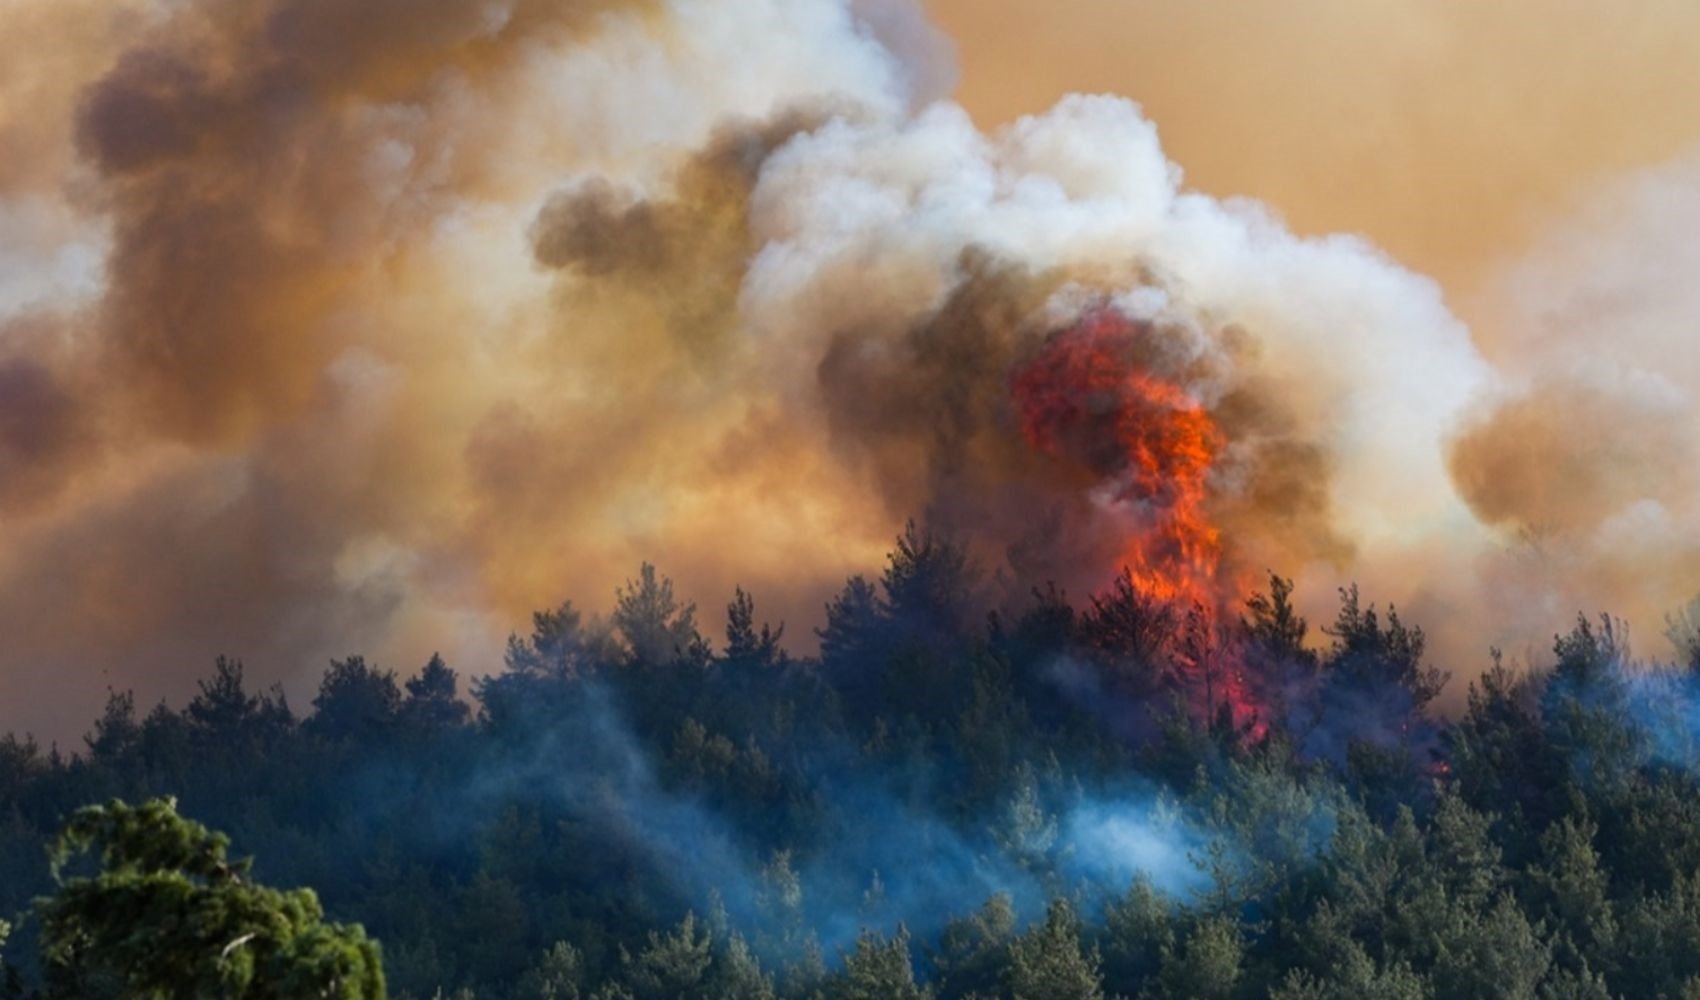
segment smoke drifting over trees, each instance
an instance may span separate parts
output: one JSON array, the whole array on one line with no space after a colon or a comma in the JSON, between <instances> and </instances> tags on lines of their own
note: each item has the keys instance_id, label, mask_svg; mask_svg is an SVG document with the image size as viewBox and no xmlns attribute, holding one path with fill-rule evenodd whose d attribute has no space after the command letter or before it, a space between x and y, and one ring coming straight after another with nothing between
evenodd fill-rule
<instances>
[{"instance_id":1,"label":"smoke drifting over trees","mask_svg":"<svg viewBox=\"0 0 1700 1000\"><path fill-rule=\"evenodd\" d=\"M120 997L157 983L215 982L244 996L290 995L281 983L342 981L357 996L502 998L1135 997L1139 998L1672 996L1700 981L1692 877L1700 844L1700 676L1693 665L1634 661L1620 622L1579 620L1535 671L1487 670L1455 722L1431 710L1447 676L1431 663L1421 627L1349 589L1319 634L1294 609L1292 583L1275 577L1225 619L1156 600L1127 577L1082 603L1043 589L1009 612L985 615L983 579L961 545L914 526L898 539L877 582L851 578L828 606L819 659L787 655L754 596L738 589L726 605L723 638L707 635L711 618L648 564L620 588L607 620L561 604L508 642L502 671L469 684L438 656L407 678L357 655L333 661L300 715L279 690L258 690L239 662L220 658L181 710L115 692L74 755L8 735L0 753L0 976L50 996ZM163 797L233 836L236 855L162 804L75 811L85 801ZM53 830L75 813L57 859L98 846L100 870L48 868ZM1677 644L1693 652L1693 610L1670 623ZM173 898L205 919L184 924Z\"/></svg>"}]
</instances>

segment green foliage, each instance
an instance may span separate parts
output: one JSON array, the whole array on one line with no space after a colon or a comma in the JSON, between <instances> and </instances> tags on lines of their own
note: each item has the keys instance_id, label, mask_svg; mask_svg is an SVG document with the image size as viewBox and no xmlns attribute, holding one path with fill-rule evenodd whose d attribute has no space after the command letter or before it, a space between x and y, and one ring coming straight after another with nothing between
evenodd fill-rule
<instances>
[{"instance_id":1,"label":"green foliage","mask_svg":"<svg viewBox=\"0 0 1700 1000\"><path fill-rule=\"evenodd\" d=\"M1632 779L1630 771L1642 761L1643 745L1627 711L1629 693L1625 671L1629 658L1625 628L1608 616L1602 616L1598 631L1584 616L1578 616L1576 627L1566 635L1554 637L1554 651L1557 661L1544 695L1542 712L1551 744L1560 757L1569 762L1573 780L1610 794L1619 794Z\"/></svg>"},{"instance_id":2,"label":"green foliage","mask_svg":"<svg viewBox=\"0 0 1700 1000\"><path fill-rule=\"evenodd\" d=\"M1560 955L1576 968L1586 967L1588 954L1603 962L1616 953L1618 926L1608 876L1593 845L1598 827L1585 817L1566 817L1549 827L1541 837L1542 859L1528 869L1526 907L1548 927L1555 929Z\"/></svg>"},{"instance_id":3,"label":"green foliage","mask_svg":"<svg viewBox=\"0 0 1700 1000\"><path fill-rule=\"evenodd\" d=\"M843 970L827 979L825 992L826 1000L926 1000L932 996L930 991L916 983L910 958L908 933L900 928L896 935L886 939L870 931L863 932L858 938L852 951L844 958Z\"/></svg>"},{"instance_id":4,"label":"green foliage","mask_svg":"<svg viewBox=\"0 0 1700 1000\"><path fill-rule=\"evenodd\" d=\"M580 951L568 942L558 941L542 956L541 960L521 978L518 993L527 1000L580 1000L585 976L584 961Z\"/></svg>"},{"instance_id":5,"label":"green foliage","mask_svg":"<svg viewBox=\"0 0 1700 1000\"><path fill-rule=\"evenodd\" d=\"M1224 916L1213 916L1200 921L1190 932L1180 947L1168 947L1163 953L1155 996L1175 999L1224 1000L1232 996L1243 974L1244 945L1241 929L1236 921Z\"/></svg>"},{"instance_id":6,"label":"green foliage","mask_svg":"<svg viewBox=\"0 0 1700 1000\"><path fill-rule=\"evenodd\" d=\"M926 998L1252 998L1368 1000L1504 996L1553 1000L1700 995L1700 676L1690 663L1637 665L1615 619L1583 620L1554 642L1550 664L1512 673L1496 658L1450 721L1432 710L1445 673L1429 661L1422 630L1346 592L1320 647L1278 575L1231 621L1152 600L1125 574L1077 607L1052 585L1015 611L990 600L965 550L937 532L910 524L878 580L851 579L828 606L818 657L795 656L742 588L727 603L724 648L715 653L670 581L646 564L619 593L606 623L562 603L508 642L503 671L469 684L437 656L408 678L354 655L331 663L303 720L277 691L250 692L240 662L221 658L182 712L115 691L74 756L20 736L0 736L0 911L11 923L2 996L379 996L559 1000ZM172 794L256 853L258 868L226 858L227 843L156 797ZM1255 714L1222 715L1229 683ZM1104 816L1121 823L1107 841L1092 834ZM362 929L385 941L387 970Z\"/></svg>"},{"instance_id":7,"label":"green foliage","mask_svg":"<svg viewBox=\"0 0 1700 1000\"><path fill-rule=\"evenodd\" d=\"M1106 909L1103 936L1103 954L1106 985L1113 995L1135 996L1144 983L1158 972L1164 955L1171 953L1175 947L1178 923L1175 905L1156 890L1148 878L1141 877L1134 882L1125 895L1109 904Z\"/></svg>"},{"instance_id":8,"label":"green foliage","mask_svg":"<svg viewBox=\"0 0 1700 1000\"><path fill-rule=\"evenodd\" d=\"M618 593L611 621L635 662L652 665L665 664L702 655L704 643L695 626L695 605L681 602L675 597L672 580L658 576L654 566L644 563L636 580L629 581Z\"/></svg>"},{"instance_id":9,"label":"green foliage","mask_svg":"<svg viewBox=\"0 0 1700 1000\"><path fill-rule=\"evenodd\" d=\"M1462 909L1436 927L1440 943L1433 976L1438 995L1466 1000L1534 1000L1551 962L1549 946L1543 941L1540 927L1532 926L1511 896L1505 895L1486 911Z\"/></svg>"},{"instance_id":10,"label":"green foliage","mask_svg":"<svg viewBox=\"0 0 1700 1000\"><path fill-rule=\"evenodd\" d=\"M633 995L640 1000L665 1000L697 996L703 989L713 959L710 939L705 929L701 928L693 914L687 914L679 926L668 934L650 933L647 944L636 957L625 956L625 980Z\"/></svg>"},{"instance_id":11,"label":"green foliage","mask_svg":"<svg viewBox=\"0 0 1700 1000\"><path fill-rule=\"evenodd\" d=\"M712 995L727 1000L772 1000L776 995L772 981L747 943L738 934L731 934L717 960L713 983Z\"/></svg>"},{"instance_id":12,"label":"green foliage","mask_svg":"<svg viewBox=\"0 0 1700 1000\"><path fill-rule=\"evenodd\" d=\"M1012 901L1007 895L999 894L994 896L971 915L951 921L940 935L938 944L932 955L932 963L940 990L945 996L991 995L996 992L1010 958L1009 949L1015 937L1017 918Z\"/></svg>"},{"instance_id":13,"label":"green foliage","mask_svg":"<svg viewBox=\"0 0 1700 1000\"><path fill-rule=\"evenodd\" d=\"M1427 1000L1435 995L1430 983L1404 963L1398 963L1389 968L1379 968L1360 944L1348 940L1343 942L1335 958L1321 975L1297 969L1290 970L1284 980L1270 992L1271 1000Z\"/></svg>"},{"instance_id":14,"label":"green foliage","mask_svg":"<svg viewBox=\"0 0 1700 1000\"><path fill-rule=\"evenodd\" d=\"M81 855L94 854L100 863L96 874L62 878L57 893L38 902L44 955L57 988L75 993L118 986L129 997L297 998L302 997L383 998L385 986L378 950L359 927L326 923L312 890L279 891L255 884L248 878L249 862L227 860L228 839L178 815L172 800L155 800L133 807L120 802L80 809L64 827L52 850L55 873Z\"/></svg>"},{"instance_id":15,"label":"green foliage","mask_svg":"<svg viewBox=\"0 0 1700 1000\"><path fill-rule=\"evenodd\" d=\"M1098 1000L1103 994L1097 950L1081 948L1079 921L1066 901L1059 899L1051 902L1043 921L1010 944L1007 980L1009 995L1015 1000Z\"/></svg>"}]
</instances>

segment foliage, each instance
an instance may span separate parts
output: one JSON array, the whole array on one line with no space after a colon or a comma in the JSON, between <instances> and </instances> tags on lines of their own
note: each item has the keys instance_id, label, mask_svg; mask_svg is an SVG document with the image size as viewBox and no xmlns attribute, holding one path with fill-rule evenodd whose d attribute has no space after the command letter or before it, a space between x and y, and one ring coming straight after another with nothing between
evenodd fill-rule
<instances>
[{"instance_id":1,"label":"foliage","mask_svg":"<svg viewBox=\"0 0 1700 1000\"><path fill-rule=\"evenodd\" d=\"M56 991L91 996L115 987L132 997L329 998L379 1000L386 995L378 949L358 927L326 923L312 890L277 891L251 882L247 863L226 858L227 839L177 815L173 801L156 799L135 807L118 802L78 810L55 841L52 853L54 872L84 853L99 857L96 874L62 879L57 892L39 902L43 953Z\"/></svg>"},{"instance_id":2,"label":"foliage","mask_svg":"<svg viewBox=\"0 0 1700 1000\"><path fill-rule=\"evenodd\" d=\"M114 691L76 754L13 735L0 737L0 944L9 996L379 996L384 988L372 936L383 941L388 984L399 997L571 1000L924 998L1277 997L1283 1000L1682 996L1700 989L1700 682L1685 645L1694 609L1672 616L1679 663L1637 665L1615 619L1577 619L1544 665L1513 672L1495 656L1449 720L1434 711L1447 673L1431 662L1422 629L1346 588L1332 622L1315 636L1279 575L1234 616L1155 602L1127 574L1077 603L1051 585L1024 590L981 577L965 551L926 526L909 525L879 577L851 579L828 604L817 655L802 655L743 588L731 595L718 650L668 579L646 564L619 593L605 621L562 603L507 643L502 669L468 684L439 656L408 677L354 655L331 662L301 718L278 689L253 691L240 661L221 657L181 711ZM229 861L225 838L179 816L169 797L234 838L256 861ZM1229 681L1250 712L1226 711Z\"/></svg>"}]
</instances>

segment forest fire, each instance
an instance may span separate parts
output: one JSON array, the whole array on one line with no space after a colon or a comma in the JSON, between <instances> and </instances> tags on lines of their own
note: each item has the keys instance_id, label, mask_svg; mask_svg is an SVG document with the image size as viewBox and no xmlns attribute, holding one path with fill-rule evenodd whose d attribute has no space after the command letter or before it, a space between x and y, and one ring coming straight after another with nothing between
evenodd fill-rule
<instances>
[{"instance_id":1,"label":"forest fire","mask_svg":"<svg viewBox=\"0 0 1700 1000\"><path fill-rule=\"evenodd\" d=\"M1233 643L1224 640L1218 627L1238 593L1221 579L1222 538L1207 509L1209 475L1224 443L1214 419L1188 391L1147 371L1135 361L1148 328L1110 308L1098 308L1050 337L1037 355L1016 372L1011 386L1025 438L1038 449L1081 467L1115 503L1131 511L1133 528L1115 558L1136 593L1185 616L1185 638L1176 660L1202 716L1213 719L1224 706L1233 724L1265 728Z\"/></svg>"},{"instance_id":2,"label":"forest fire","mask_svg":"<svg viewBox=\"0 0 1700 1000\"><path fill-rule=\"evenodd\" d=\"M1218 581L1222 537L1207 513L1207 478L1222 447L1222 435L1212 418L1186 390L1137 367L1132 357L1146 328L1110 308L1089 311L1079 322L1052 335L1038 355L1016 371L1011 385L1024 435L1036 448L1078 465L1104 485L1114 503L1126 506L1134 515L1135 528L1118 556L1136 588L1151 598L1183 607L1198 606L1214 612L1233 596L1221 593Z\"/></svg>"},{"instance_id":3,"label":"forest fire","mask_svg":"<svg viewBox=\"0 0 1700 1000\"><path fill-rule=\"evenodd\" d=\"M0 996L833 1000L1700 997L1700 351L1700 115L1700 2L1624 19L1607 4L1296 4L971 0L0 0Z\"/></svg>"}]
</instances>

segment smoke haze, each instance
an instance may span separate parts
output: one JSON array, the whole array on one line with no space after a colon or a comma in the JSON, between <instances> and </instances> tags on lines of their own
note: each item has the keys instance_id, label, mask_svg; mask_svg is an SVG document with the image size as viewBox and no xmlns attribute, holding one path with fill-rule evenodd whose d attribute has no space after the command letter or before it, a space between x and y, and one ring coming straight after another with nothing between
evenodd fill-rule
<instances>
[{"instance_id":1,"label":"smoke haze","mask_svg":"<svg viewBox=\"0 0 1700 1000\"><path fill-rule=\"evenodd\" d=\"M1209 413L1223 435L1208 503L1230 580L1268 568L1296 576L1317 606L1338 583L1362 581L1366 596L1436 620L1435 655L1467 677L1488 644L1540 643L1580 607L1608 606L1651 629L1696 589L1693 468L1699 175L1667 93L1691 93L1700 39L1692 11L1664 8L1585 41L1547 26L1538 46L1490 62L1461 38L1501 37L1510 15L1445 15L1401 4L1414 27L1383 75L1376 51L1336 65L1296 46L1280 64L1305 70L1278 88L1268 110L1246 105L1244 88L1284 77L1231 48L1266 29L1296 34L1323 11L1274 24L1224 22L1226 7L1143 6L1124 32L1141 68L1124 83L1133 100L1071 95L1026 117L1027 98L1001 95L974 67L1013 43L987 24L963 36L964 107L951 100L958 48L907 0L446 0L355 8L318 0L106 4L14 0L0 13L0 726L76 733L106 687L177 697L219 652L240 654L257 674L294 683L354 647L385 661L422 662L433 648L474 674L529 610L572 597L595 605L646 557L711 603L742 584L801 636L849 573L876 567L897 526L924 517L964 537L977 559L1015 590L1042 578L1100 588L1150 501L1116 493L1124 469L1062 461L1023 441L1008 379L1093 311L1108 310L1136 330L1128 360ZM1526 131L1488 124L1521 112L1517 95L1554 56L1570 56L1646 114L1616 116L1590 142L1555 145L1555 122L1603 120L1595 93L1556 86L1529 112ZM1532 169L1526 196L1498 176L1438 195L1481 158L1436 150L1434 115L1454 110ZM1314 143L1285 88L1341 94L1379 111L1362 130L1335 121ZM1194 32L1228 45L1204 72L1173 67ZM1101 4L1062 4L1049 30L1064 38ZM1048 101L1063 89L1050 56L1031 65ZM1360 238L1302 233L1363 230L1446 287ZM1219 92L1183 91L1174 78L1216 80ZM1443 74L1436 54L1465 51L1463 69ZM1635 67L1608 38L1640 39ZM1432 98L1396 100L1401 88L1433 86Z\"/></svg>"}]
</instances>

